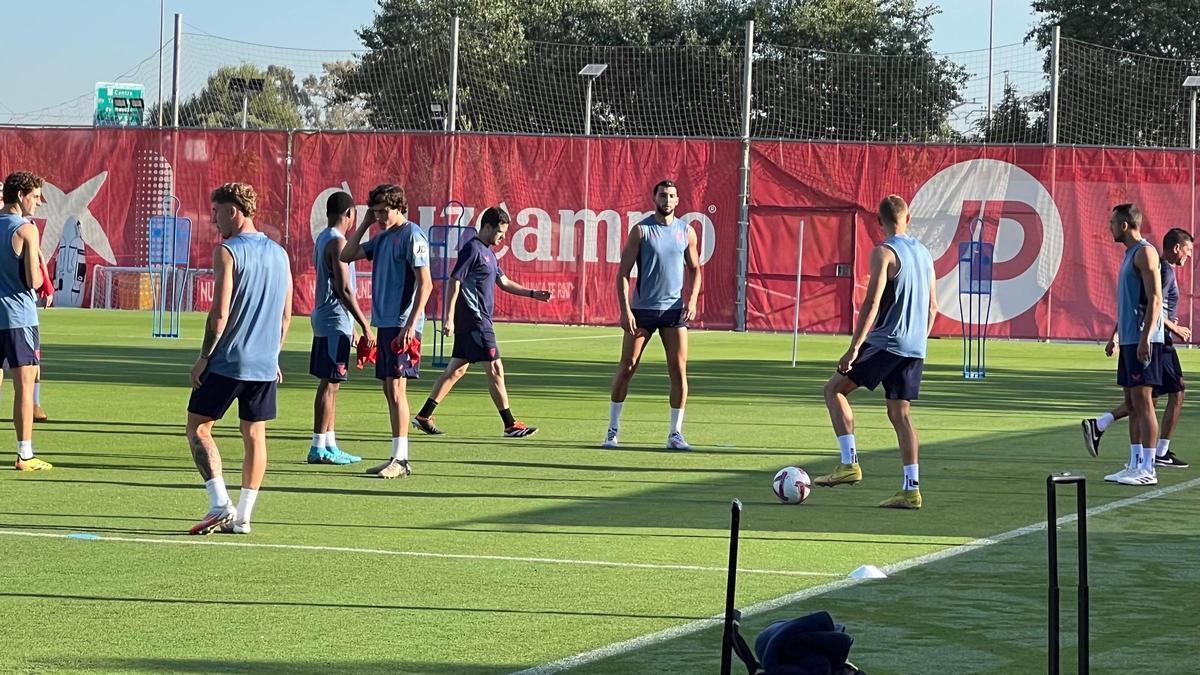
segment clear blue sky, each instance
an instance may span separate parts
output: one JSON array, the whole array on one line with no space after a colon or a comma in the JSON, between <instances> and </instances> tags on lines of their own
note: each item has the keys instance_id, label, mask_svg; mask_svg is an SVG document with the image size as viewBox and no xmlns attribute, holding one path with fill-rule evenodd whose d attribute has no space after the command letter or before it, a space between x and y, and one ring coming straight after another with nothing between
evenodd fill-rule
<instances>
[{"instance_id":1,"label":"clear blue sky","mask_svg":"<svg viewBox=\"0 0 1200 675\"><path fill-rule=\"evenodd\" d=\"M0 123L9 120L12 114L48 107L93 91L96 81L109 81L156 52L159 33L159 0L47 0L10 8L7 18L17 19L22 43L29 46L25 53L37 60L28 79L13 76L15 53L10 51L0 71L6 71L0 94ZM166 37L170 38L172 15L177 12L184 14L185 33L197 30L224 37L264 44L313 49L355 49L361 47L354 30L370 22L377 6L376 0L166 0ZM934 19L934 50L940 52L986 49L988 42L988 0L939 0L943 13ZM1029 0L995 0L994 42L998 45L1020 42L1033 23ZM5 27L12 39L14 24Z\"/></svg>"}]
</instances>

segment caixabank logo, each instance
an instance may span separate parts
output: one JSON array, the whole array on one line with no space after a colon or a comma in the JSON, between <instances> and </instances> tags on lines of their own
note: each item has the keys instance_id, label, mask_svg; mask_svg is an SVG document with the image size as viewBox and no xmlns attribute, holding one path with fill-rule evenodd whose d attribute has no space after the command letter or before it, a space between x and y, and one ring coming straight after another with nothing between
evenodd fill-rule
<instances>
[{"instance_id":1,"label":"caixabank logo","mask_svg":"<svg viewBox=\"0 0 1200 675\"><path fill-rule=\"evenodd\" d=\"M919 188L911 203L910 234L926 245L934 259L939 313L960 321L958 258L959 245L971 241L972 235L994 245L992 276L992 303L988 323L997 324L1019 317L1036 304L1049 290L1060 268L1064 242L1063 227L1059 211L1048 190L1036 178L1020 167L1004 161L989 159L977 159L958 163L941 170Z\"/></svg>"}]
</instances>

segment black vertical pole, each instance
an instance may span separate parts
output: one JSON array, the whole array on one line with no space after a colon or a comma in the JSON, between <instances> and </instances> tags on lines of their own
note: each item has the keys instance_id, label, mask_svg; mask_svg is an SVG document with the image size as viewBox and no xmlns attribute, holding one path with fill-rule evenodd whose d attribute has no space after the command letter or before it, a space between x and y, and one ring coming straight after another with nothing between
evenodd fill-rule
<instances>
[{"instance_id":1,"label":"black vertical pole","mask_svg":"<svg viewBox=\"0 0 1200 675\"><path fill-rule=\"evenodd\" d=\"M1087 553L1088 547L1086 515L1087 511L1086 498L1086 482L1082 480L1077 484L1078 551L1078 672L1082 675L1088 675L1090 667L1089 622L1089 594Z\"/></svg>"},{"instance_id":2,"label":"black vertical pole","mask_svg":"<svg viewBox=\"0 0 1200 675\"><path fill-rule=\"evenodd\" d=\"M1049 579L1048 584L1048 660L1047 671L1049 675L1057 675L1060 671L1059 646L1059 600L1056 513L1056 485L1053 474L1047 478L1047 538Z\"/></svg>"},{"instance_id":3,"label":"black vertical pole","mask_svg":"<svg viewBox=\"0 0 1200 675\"><path fill-rule=\"evenodd\" d=\"M731 506L730 541L725 612L720 675L730 675L732 664L733 640L734 624L736 620L735 597L737 560L738 556L738 540L742 507L740 500L732 499Z\"/></svg>"}]
</instances>

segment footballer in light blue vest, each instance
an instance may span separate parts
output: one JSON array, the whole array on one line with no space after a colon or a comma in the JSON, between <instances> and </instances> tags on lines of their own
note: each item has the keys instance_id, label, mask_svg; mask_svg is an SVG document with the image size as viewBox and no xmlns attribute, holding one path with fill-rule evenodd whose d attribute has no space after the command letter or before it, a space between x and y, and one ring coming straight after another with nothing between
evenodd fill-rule
<instances>
[{"instance_id":1,"label":"footballer in light blue vest","mask_svg":"<svg viewBox=\"0 0 1200 675\"><path fill-rule=\"evenodd\" d=\"M372 325L377 328L378 351L376 365L376 377L381 380L391 424L392 451L389 460L367 471L387 480L411 475L408 453L409 406L406 396L408 379L418 378L420 373L421 343L425 307L432 289L429 261L430 253L428 239L418 224L407 219L408 203L403 187L392 183L375 186L368 198L368 213L361 223L348 237L341 254L341 261L347 263L365 259L372 263ZM377 223L379 228L366 243L362 241L370 228Z\"/></svg>"},{"instance_id":2,"label":"footballer in light blue vest","mask_svg":"<svg viewBox=\"0 0 1200 675\"><path fill-rule=\"evenodd\" d=\"M1142 236L1143 214L1135 204L1125 203L1113 207L1107 226L1114 241L1124 247L1124 255L1118 271L1116 288L1117 308L1116 332L1119 337L1117 383L1124 389L1129 411L1131 435L1129 462L1121 469L1105 477L1105 481L1134 486L1151 486L1157 484L1155 457L1159 431L1153 396L1155 389L1163 384L1163 352L1164 342L1163 291L1159 255L1154 246Z\"/></svg>"},{"instance_id":3,"label":"footballer in light blue vest","mask_svg":"<svg viewBox=\"0 0 1200 675\"><path fill-rule=\"evenodd\" d=\"M1179 323L1180 288L1175 268L1184 266L1192 256L1194 241L1192 234L1181 228L1172 228L1163 237L1159 268L1163 292L1163 322L1165 330L1162 350L1161 383L1153 388L1154 397L1167 396L1167 403L1162 418L1153 461L1155 467L1187 468L1190 464L1171 449L1170 444L1181 413L1186 388L1183 370L1172 336L1189 343L1193 339L1190 327ZM1098 417L1084 418L1081 422L1085 448L1092 457L1098 456L1101 438L1108 427L1117 420L1130 416L1129 401L1123 397L1117 407ZM1115 328L1105 348L1106 355L1112 357L1118 348L1118 341L1125 337ZM1140 293L1136 299L1140 311L1144 313L1146 297ZM1127 332L1137 337L1137 328L1130 327ZM1126 256L1141 249L1137 247L1127 250ZM1141 458L1134 457L1131 449L1130 464Z\"/></svg>"},{"instance_id":4,"label":"footballer in light blue vest","mask_svg":"<svg viewBox=\"0 0 1200 675\"><path fill-rule=\"evenodd\" d=\"M257 211L257 194L250 185L228 182L211 192L211 215L222 240L213 254L214 292L199 357L191 371L192 391L188 406L187 435L193 459L205 483L211 509L189 532L202 535L218 530L248 535L253 511L265 471L267 457L266 422L275 418L277 385L282 379L278 358L290 323L292 308L292 281L289 259L283 248L257 229L253 219ZM238 505L233 506L223 481L220 455L211 433L213 426L236 400L245 451Z\"/></svg>"},{"instance_id":5,"label":"footballer in light blue vest","mask_svg":"<svg viewBox=\"0 0 1200 675\"><path fill-rule=\"evenodd\" d=\"M890 195L881 201L878 210L878 222L884 238L872 251L870 257L870 277L849 348L837 363L837 371L824 386L824 396L840 450L840 460L831 473L817 477L813 482L822 486L853 484L862 480L854 434L853 415L847 396L860 386L873 390L882 383L889 417L896 433L903 466L901 490L878 505L885 508L920 509L923 502L919 486L918 437L910 415L910 403L918 398L928 337L936 317L936 282L932 258L927 248L907 233L910 217L908 204L899 195Z\"/></svg>"},{"instance_id":6,"label":"footballer in light blue vest","mask_svg":"<svg viewBox=\"0 0 1200 675\"><path fill-rule=\"evenodd\" d=\"M688 388L687 371L687 324L697 317L701 278L701 269L695 231L674 213L680 201L678 188L672 180L662 180L651 189L655 210L631 229L623 249L617 280L617 292L620 324L624 331L621 360L611 386L609 425L601 447L618 448L620 417L629 387L647 342L658 331L665 349L670 385L670 413L666 445L668 449L686 451L692 449L681 434ZM631 280L635 267L638 275L630 294ZM690 278L690 287L685 289L685 278Z\"/></svg>"},{"instance_id":7,"label":"footballer in light blue vest","mask_svg":"<svg viewBox=\"0 0 1200 675\"><path fill-rule=\"evenodd\" d=\"M32 432L35 410L35 389L40 367L40 339L35 290L43 285L45 269L41 259L39 233L32 219L42 201L43 178L26 171L19 171L6 176L3 185L3 205L0 209L0 274L0 362L10 369L14 383L16 402L13 419L17 444L17 457L14 468L19 471L45 471L53 468L51 464L37 457L33 448Z\"/></svg>"},{"instance_id":8,"label":"footballer in light blue vest","mask_svg":"<svg viewBox=\"0 0 1200 675\"><path fill-rule=\"evenodd\" d=\"M355 266L340 261L347 233L354 225L356 209L352 195L339 190L328 197L326 207L327 227L316 236L312 261L315 269L314 306L310 319L313 335L310 357L310 374L319 379L314 406L314 421L312 441L307 459L310 464L349 464L361 461L361 457L343 451L337 443L334 427L337 394L341 383L348 379L348 371L355 322L361 331L359 368L364 366L371 349L375 349L375 335L357 302Z\"/></svg>"}]
</instances>

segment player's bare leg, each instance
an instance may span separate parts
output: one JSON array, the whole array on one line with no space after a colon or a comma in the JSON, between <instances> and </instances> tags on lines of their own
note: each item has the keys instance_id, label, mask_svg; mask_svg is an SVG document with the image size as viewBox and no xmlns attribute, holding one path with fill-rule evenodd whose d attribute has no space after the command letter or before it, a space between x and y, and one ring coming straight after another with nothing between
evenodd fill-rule
<instances>
[{"instance_id":1,"label":"player's bare leg","mask_svg":"<svg viewBox=\"0 0 1200 675\"><path fill-rule=\"evenodd\" d=\"M823 393L834 432L839 439L852 438L854 431L854 415L848 399L848 394L857 388L857 384L841 373L835 373L824 386ZM843 451L841 460L830 474L819 476L814 479L815 484L828 487L844 484L854 484L862 481L862 473L857 461L856 450L851 448L849 453Z\"/></svg>"},{"instance_id":2,"label":"player's bare leg","mask_svg":"<svg viewBox=\"0 0 1200 675\"><path fill-rule=\"evenodd\" d=\"M367 472L386 479L401 478L411 475L411 467L408 461L408 421L410 412L406 392L407 379L390 377L383 380L382 387L388 407L392 437L392 454L389 460L368 470Z\"/></svg>"},{"instance_id":3,"label":"player's bare leg","mask_svg":"<svg viewBox=\"0 0 1200 675\"><path fill-rule=\"evenodd\" d=\"M501 417L504 428L504 436L512 438L520 438L530 436L537 432L537 428L528 426L514 417L510 409L505 380L505 372L501 359L497 358L489 363L488 367L489 393Z\"/></svg>"},{"instance_id":4,"label":"player's bare leg","mask_svg":"<svg viewBox=\"0 0 1200 675\"><path fill-rule=\"evenodd\" d=\"M40 471L52 469L52 465L35 456L32 440L32 428L35 417L33 394L38 366L30 365L10 369L14 385L13 422L18 444L17 452L18 456L14 466L17 471Z\"/></svg>"},{"instance_id":5,"label":"player's bare leg","mask_svg":"<svg viewBox=\"0 0 1200 675\"><path fill-rule=\"evenodd\" d=\"M1166 408L1163 415L1158 444L1156 448L1155 467L1188 468L1188 463L1176 455L1170 448L1170 440L1173 436L1182 408L1185 397L1185 391L1181 391L1168 394Z\"/></svg>"},{"instance_id":6,"label":"player's bare leg","mask_svg":"<svg viewBox=\"0 0 1200 675\"><path fill-rule=\"evenodd\" d=\"M890 399L886 401L889 420L894 428L896 433L902 461L904 478L901 491L894 496L880 503L881 508L919 509L922 505L922 499L919 487L918 463L919 443L917 432L911 420L909 401Z\"/></svg>"},{"instance_id":7,"label":"player's bare leg","mask_svg":"<svg viewBox=\"0 0 1200 675\"><path fill-rule=\"evenodd\" d=\"M1130 463L1123 472L1107 476L1105 480L1125 485L1147 486L1157 484L1157 479L1154 469L1154 457L1158 436L1158 423L1152 395L1152 388L1148 386L1139 386L1126 388L1126 399L1130 412Z\"/></svg>"},{"instance_id":8,"label":"player's bare leg","mask_svg":"<svg viewBox=\"0 0 1200 675\"><path fill-rule=\"evenodd\" d=\"M210 500L210 508L202 520L189 530L189 534L209 534L223 525L232 521L236 516L236 510L231 502L224 482L221 456L211 433L215 420L195 413L188 413L186 434L192 458L201 477L205 482L205 487Z\"/></svg>"},{"instance_id":9,"label":"player's bare leg","mask_svg":"<svg viewBox=\"0 0 1200 675\"><path fill-rule=\"evenodd\" d=\"M610 422L602 448L618 448L619 423L624 401L627 397L630 383L637 369L648 342L649 334L638 329L634 334L623 333L622 351L619 363L611 385L610 408Z\"/></svg>"},{"instance_id":10,"label":"player's bare leg","mask_svg":"<svg viewBox=\"0 0 1200 675\"><path fill-rule=\"evenodd\" d=\"M422 408L413 419L413 426L427 434L434 435L440 435L444 433L433 421L433 413L436 407L450 392L457 383L468 371L470 364L466 359L454 357L448 363L446 367L434 383L428 399Z\"/></svg>"},{"instance_id":11,"label":"player's bare leg","mask_svg":"<svg viewBox=\"0 0 1200 675\"><path fill-rule=\"evenodd\" d=\"M688 348L688 336L686 327L660 329L660 335L665 351L667 368L670 381L670 418L666 448L676 450L690 450L691 446L685 441L682 432L684 413L688 392L687 368Z\"/></svg>"},{"instance_id":12,"label":"player's bare leg","mask_svg":"<svg viewBox=\"0 0 1200 675\"><path fill-rule=\"evenodd\" d=\"M242 420L240 426L244 449L241 486L236 517L232 522L222 525L222 532L248 535L251 531L251 517L267 467L267 452L266 423L262 421L251 422Z\"/></svg>"}]
</instances>

